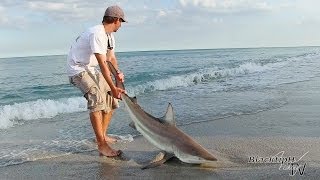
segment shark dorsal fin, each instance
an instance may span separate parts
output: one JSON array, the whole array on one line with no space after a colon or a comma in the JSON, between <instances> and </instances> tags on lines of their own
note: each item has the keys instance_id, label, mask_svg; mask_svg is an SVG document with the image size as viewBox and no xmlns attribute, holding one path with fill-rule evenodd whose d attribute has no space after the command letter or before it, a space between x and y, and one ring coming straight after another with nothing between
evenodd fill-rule
<instances>
[{"instance_id":1,"label":"shark dorsal fin","mask_svg":"<svg viewBox=\"0 0 320 180\"><path fill-rule=\"evenodd\" d=\"M137 104L137 100L136 96L135 96L131 98L130 96L130 98L133 103Z\"/></svg>"},{"instance_id":2,"label":"shark dorsal fin","mask_svg":"<svg viewBox=\"0 0 320 180\"><path fill-rule=\"evenodd\" d=\"M172 125L176 126L176 121L175 121L173 108L171 104L172 103L169 103L167 109L167 110L163 118L162 118L164 122L166 122Z\"/></svg>"}]
</instances>

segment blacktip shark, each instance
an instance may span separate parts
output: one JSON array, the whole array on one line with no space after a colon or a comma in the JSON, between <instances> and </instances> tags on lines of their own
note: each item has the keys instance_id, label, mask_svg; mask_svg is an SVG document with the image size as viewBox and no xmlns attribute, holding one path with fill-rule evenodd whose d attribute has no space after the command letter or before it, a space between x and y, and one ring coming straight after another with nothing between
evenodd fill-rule
<instances>
[{"instance_id":1,"label":"blacktip shark","mask_svg":"<svg viewBox=\"0 0 320 180\"><path fill-rule=\"evenodd\" d=\"M133 122L130 123L130 126L137 130L152 144L163 151L156 157L156 159L146 166L141 168L144 169L158 166L164 163L171 158L175 156L183 162L187 163L196 164L209 163L217 160L214 156L189 136L176 127L173 108L171 104L168 105L167 110L163 118L157 118L149 114L142 109L137 103L137 99L128 96L127 94L123 93L121 97L131 118ZM117 72L110 62L108 62L111 72L114 76ZM125 90L123 83L117 80L116 81L116 86L120 88Z\"/></svg>"}]
</instances>

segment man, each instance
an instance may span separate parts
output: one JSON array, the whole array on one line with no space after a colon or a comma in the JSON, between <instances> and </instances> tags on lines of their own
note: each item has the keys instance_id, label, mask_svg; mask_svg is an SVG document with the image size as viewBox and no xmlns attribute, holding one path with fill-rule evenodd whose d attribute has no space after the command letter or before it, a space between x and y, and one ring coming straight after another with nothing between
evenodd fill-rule
<instances>
[{"instance_id":1,"label":"man","mask_svg":"<svg viewBox=\"0 0 320 180\"><path fill-rule=\"evenodd\" d=\"M118 108L118 103L117 99L119 99L124 90L116 87L113 82L106 61L110 61L118 71L117 79L124 81L124 76L119 70L117 61L114 50L115 41L112 33L117 31L121 26L121 22L126 22L123 10L117 6L111 6L106 9L103 19L102 24L90 28L77 37L70 49L68 56L67 70L70 81L73 85L80 89L87 101L88 108L90 112L90 120L96 137L99 154L104 156L111 157L118 156L122 151L113 149L107 144L110 142L114 142L116 140L106 135L106 134L114 109ZM96 70L99 65L100 71Z\"/></svg>"}]
</instances>

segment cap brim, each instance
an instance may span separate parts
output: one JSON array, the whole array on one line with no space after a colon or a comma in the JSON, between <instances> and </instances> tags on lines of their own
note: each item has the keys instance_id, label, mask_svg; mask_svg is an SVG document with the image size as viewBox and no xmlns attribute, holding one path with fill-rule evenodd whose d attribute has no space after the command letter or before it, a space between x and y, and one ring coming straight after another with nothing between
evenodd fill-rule
<instances>
[{"instance_id":1,"label":"cap brim","mask_svg":"<svg viewBox=\"0 0 320 180\"><path fill-rule=\"evenodd\" d=\"M125 20L126 19L120 18L121 22L129 22Z\"/></svg>"}]
</instances>

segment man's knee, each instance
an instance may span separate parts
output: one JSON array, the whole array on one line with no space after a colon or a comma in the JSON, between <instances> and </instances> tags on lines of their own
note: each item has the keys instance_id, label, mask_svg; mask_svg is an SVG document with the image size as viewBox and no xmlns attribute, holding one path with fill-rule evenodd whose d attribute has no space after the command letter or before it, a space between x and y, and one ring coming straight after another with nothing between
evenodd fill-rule
<instances>
[{"instance_id":1,"label":"man's knee","mask_svg":"<svg viewBox=\"0 0 320 180\"><path fill-rule=\"evenodd\" d=\"M93 111L95 112L90 112L89 114L91 119L101 119L102 117L102 111Z\"/></svg>"},{"instance_id":2,"label":"man's knee","mask_svg":"<svg viewBox=\"0 0 320 180\"><path fill-rule=\"evenodd\" d=\"M114 111L114 109L109 110L111 111L102 111L102 114L104 117L108 116L112 116Z\"/></svg>"}]
</instances>

